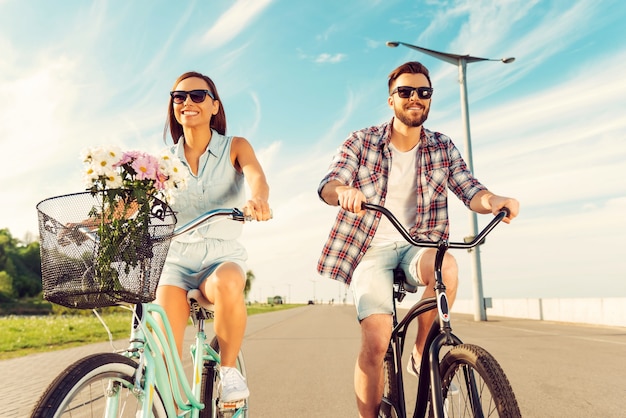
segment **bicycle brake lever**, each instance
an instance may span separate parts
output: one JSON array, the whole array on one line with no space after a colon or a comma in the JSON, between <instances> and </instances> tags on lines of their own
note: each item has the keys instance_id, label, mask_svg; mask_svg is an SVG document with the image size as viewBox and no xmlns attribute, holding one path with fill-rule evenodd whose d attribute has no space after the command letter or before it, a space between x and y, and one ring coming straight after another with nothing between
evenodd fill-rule
<instances>
[{"instance_id":1,"label":"bicycle brake lever","mask_svg":"<svg viewBox=\"0 0 626 418\"><path fill-rule=\"evenodd\" d=\"M233 220L243 222L247 221L247 217L248 216L244 215L243 211L237 208L233 208L233 212L231 216Z\"/></svg>"}]
</instances>

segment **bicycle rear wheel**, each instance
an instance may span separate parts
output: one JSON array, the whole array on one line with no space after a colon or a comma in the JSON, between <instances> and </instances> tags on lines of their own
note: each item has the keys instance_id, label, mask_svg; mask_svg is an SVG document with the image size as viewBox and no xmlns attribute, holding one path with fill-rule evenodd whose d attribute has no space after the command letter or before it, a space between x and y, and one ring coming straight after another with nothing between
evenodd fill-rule
<instances>
[{"instance_id":1,"label":"bicycle rear wheel","mask_svg":"<svg viewBox=\"0 0 626 418\"><path fill-rule=\"evenodd\" d=\"M132 360L118 354L110 353L93 354L80 360L70 366L52 382L38 401L30 417L34 418L81 417L101 417L108 416L135 418L142 404L138 394L134 392L134 377L138 364ZM154 391L152 412L154 417L166 418L166 412L158 392ZM117 413L106 416L107 405L110 410L116 409Z\"/></svg>"},{"instance_id":2,"label":"bicycle rear wheel","mask_svg":"<svg viewBox=\"0 0 626 418\"><path fill-rule=\"evenodd\" d=\"M511 386L504 372L494 357L481 347L469 344L462 344L452 348L441 360L440 365L445 414L446 417L499 417L514 418L521 417L519 407Z\"/></svg>"},{"instance_id":3,"label":"bicycle rear wheel","mask_svg":"<svg viewBox=\"0 0 626 418\"><path fill-rule=\"evenodd\" d=\"M216 417L221 418L248 418L248 398L244 401L242 406L235 409L231 408L227 409L219 408L220 384L219 364L214 361L210 360L205 362L202 373L201 390L201 402L205 403L205 408L200 411L200 418L212 418ZM243 353L240 351L237 358L237 368L242 375L246 377L245 363L243 357ZM219 344L215 336L209 345L219 354L220 353Z\"/></svg>"}]
</instances>

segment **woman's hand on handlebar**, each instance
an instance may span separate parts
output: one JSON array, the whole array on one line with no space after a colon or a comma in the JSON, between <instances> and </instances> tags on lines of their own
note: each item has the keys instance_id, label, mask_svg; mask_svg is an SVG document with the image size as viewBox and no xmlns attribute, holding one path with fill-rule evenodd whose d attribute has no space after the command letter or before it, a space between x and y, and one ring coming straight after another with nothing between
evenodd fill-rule
<instances>
[{"instance_id":1,"label":"woman's hand on handlebar","mask_svg":"<svg viewBox=\"0 0 626 418\"><path fill-rule=\"evenodd\" d=\"M260 198L251 198L246 204L243 208L243 212L246 217L257 221L266 221L272 219L272 212L269 205L268 201L264 199Z\"/></svg>"}]
</instances>

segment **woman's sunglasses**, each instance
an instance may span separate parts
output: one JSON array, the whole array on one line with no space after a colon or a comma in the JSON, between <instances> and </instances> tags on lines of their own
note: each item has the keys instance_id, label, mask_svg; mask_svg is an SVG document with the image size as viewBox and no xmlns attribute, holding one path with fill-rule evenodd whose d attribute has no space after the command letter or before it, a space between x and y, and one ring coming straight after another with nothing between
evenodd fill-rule
<instances>
[{"instance_id":1,"label":"woman's sunglasses","mask_svg":"<svg viewBox=\"0 0 626 418\"><path fill-rule=\"evenodd\" d=\"M194 90L190 91L171 91L170 94L172 98L173 103L178 104L182 104L186 99L188 95L194 103L201 103L205 101L207 94L211 99L215 100L214 95L208 90Z\"/></svg>"},{"instance_id":2,"label":"woman's sunglasses","mask_svg":"<svg viewBox=\"0 0 626 418\"><path fill-rule=\"evenodd\" d=\"M399 97L405 99L410 98L414 90L417 94L418 98L427 100L431 98L433 93L433 88L427 87L419 87L399 86L394 89L391 93L391 95L397 92Z\"/></svg>"}]
</instances>

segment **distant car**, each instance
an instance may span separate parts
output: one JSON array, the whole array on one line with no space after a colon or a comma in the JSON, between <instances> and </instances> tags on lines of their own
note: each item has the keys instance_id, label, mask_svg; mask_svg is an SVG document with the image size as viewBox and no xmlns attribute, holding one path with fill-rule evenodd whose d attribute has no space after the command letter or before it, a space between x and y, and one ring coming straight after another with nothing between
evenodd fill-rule
<instances>
[{"instance_id":1,"label":"distant car","mask_svg":"<svg viewBox=\"0 0 626 418\"><path fill-rule=\"evenodd\" d=\"M314 305L314 301L313 300L309 300L308 303L310 305Z\"/></svg>"},{"instance_id":2,"label":"distant car","mask_svg":"<svg viewBox=\"0 0 626 418\"><path fill-rule=\"evenodd\" d=\"M268 297L267 299L267 303L271 305L282 304L284 303L282 297L280 296L275 296L273 297Z\"/></svg>"}]
</instances>

